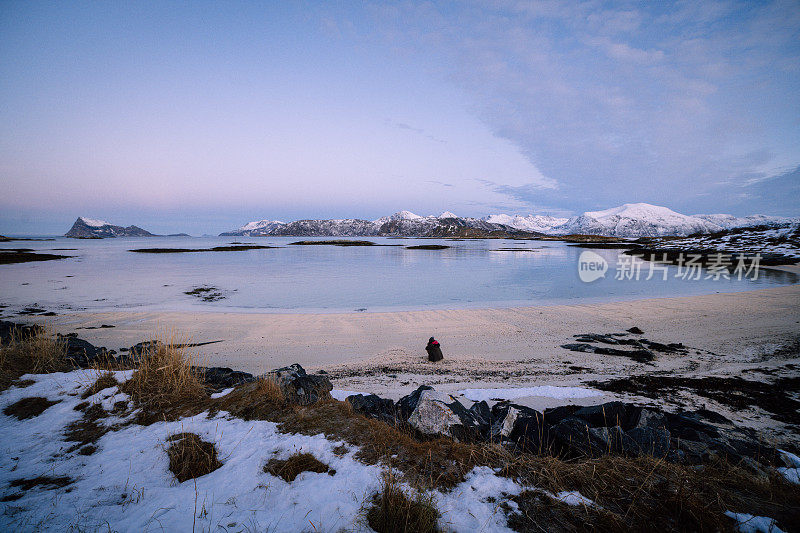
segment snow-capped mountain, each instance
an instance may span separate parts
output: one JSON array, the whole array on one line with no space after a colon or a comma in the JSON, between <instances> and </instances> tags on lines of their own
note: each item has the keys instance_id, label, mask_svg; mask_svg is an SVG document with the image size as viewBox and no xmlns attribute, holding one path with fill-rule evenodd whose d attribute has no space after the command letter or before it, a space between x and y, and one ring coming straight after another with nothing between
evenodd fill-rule
<instances>
[{"instance_id":1,"label":"snow-capped mountain","mask_svg":"<svg viewBox=\"0 0 800 533\"><path fill-rule=\"evenodd\" d=\"M408 211L402 211L371 221L356 219L330 220L302 220L289 223L283 223L275 221L264 221L252 222L234 230L222 233L223 236L384 236L449 237L531 236L536 236L529 231L479 219L459 217L453 213L447 211L438 216L421 216Z\"/></svg>"},{"instance_id":2,"label":"snow-capped mountain","mask_svg":"<svg viewBox=\"0 0 800 533\"><path fill-rule=\"evenodd\" d=\"M154 236L153 234L143 229L133 225L126 227L117 226L101 220L94 219L83 217L79 217L75 222L71 228L65 235L66 237L81 238L105 238L120 237L143 236Z\"/></svg>"},{"instance_id":3,"label":"snow-capped mountain","mask_svg":"<svg viewBox=\"0 0 800 533\"><path fill-rule=\"evenodd\" d=\"M499 214L486 216L482 219L458 216L448 210L440 215L421 216L408 211L402 211L371 221L356 219L332 220L304 220L288 223L266 220L253 222L221 235L238 236L288 235L305 236L365 236L470 237L585 234L625 238L692 235L714 233L735 228L757 226L784 227L800 223L800 218L792 218L757 215L742 217L722 214L704 215L684 215L665 207L642 203L631 203L600 211L591 211L569 218L563 218L544 215L513 215Z\"/></svg>"},{"instance_id":4,"label":"snow-capped mountain","mask_svg":"<svg viewBox=\"0 0 800 533\"><path fill-rule=\"evenodd\" d=\"M568 218L556 217L545 215L516 215L512 216L504 214L496 214L482 218L488 222L506 225L519 229L527 231L532 231L544 233L551 233L554 228L564 225L568 220Z\"/></svg>"},{"instance_id":5,"label":"snow-capped mountain","mask_svg":"<svg viewBox=\"0 0 800 533\"><path fill-rule=\"evenodd\" d=\"M664 207L643 203L632 203L601 211L586 212L579 216L570 218L563 226L553 229L560 233L601 235L616 237L653 237L669 235L677 235L682 236L698 233L710 233L723 230L721 226L703 219L681 214Z\"/></svg>"},{"instance_id":6,"label":"snow-capped mountain","mask_svg":"<svg viewBox=\"0 0 800 533\"><path fill-rule=\"evenodd\" d=\"M738 217L728 214L701 214L693 216L707 221L726 229L760 226L775 227L785 227L800 222L800 217L783 217L763 215L753 215L742 217Z\"/></svg>"}]
</instances>

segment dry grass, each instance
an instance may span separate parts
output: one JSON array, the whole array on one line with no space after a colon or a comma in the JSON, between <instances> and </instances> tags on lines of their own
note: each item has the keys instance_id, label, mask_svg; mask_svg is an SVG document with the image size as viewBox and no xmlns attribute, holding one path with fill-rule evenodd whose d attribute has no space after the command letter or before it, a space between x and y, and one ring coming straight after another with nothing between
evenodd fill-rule
<instances>
[{"instance_id":1,"label":"dry grass","mask_svg":"<svg viewBox=\"0 0 800 533\"><path fill-rule=\"evenodd\" d=\"M197 413L207 408L208 396L200 379L191 369L196 357L178 342L155 344L145 349L141 354L139 365L130 380L120 384L120 390L130 396L136 406L141 409L138 419L140 423L148 424L158 420L173 420L185 415Z\"/></svg>"},{"instance_id":2,"label":"dry grass","mask_svg":"<svg viewBox=\"0 0 800 533\"><path fill-rule=\"evenodd\" d=\"M438 522L440 514L436 508L434 499L431 494L416 490L411 498L405 494L400 485L399 480L391 470L384 473L381 490L373 496L368 507L363 510L368 525L378 533L434 533L439 531Z\"/></svg>"},{"instance_id":3,"label":"dry grass","mask_svg":"<svg viewBox=\"0 0 800 533\"><path fill-rule=\"evenodd\" d=\"M22 420L38 416L51 406L61 401L51 401L42 397L31 397L24 398L6 407L2 412L9 416L15 416L17 419Z\"/></svg>"},{"instance_id":4,"label":"dry grass","mask_svg":"<svg viewBox=\"0 0 800 533\"><path fill-rule=\"evenodd\" d=\"M27 479L15 479L10 482L10 487L18 487L25 491L29 490L35 487L42 487L48 489L60 488L69 485L74 481L70 478L65 476L52 477L54 476L39 476L39 477Z\"/></svg>"},{"instance_id":5,"label":"dry grass","mask_svg":"<svg viewBox=\"0 0 800 533\"><path fill-rule=\"evenodd\" d=\"M187 480L196 478L212 472L223 465L218 459L216 448L213 443L203 441L198 435L191 433L180 433L168 437L167 441L172 443L167 450L169 461L169 469L181 483Z\"/></svg>"},{"instance_id":6,"label":"dry grass","mask_svg":"<svg viewBox=\"0 0 800 533\"><path fill-rule=\"evenodd\" d=\"M103 372L91 386L87 388L81 396L82 399L86 399L101 391L118 385L116 378L109 372Z\"/></svg>"},{"instance_id":7,"label":"dry grass","mask_svg":"<svg viewBox=\"0 0 800 533\"><path fill-rule=\"evenodd\" d=\"M508 473L532 486L555 493L565 490L576 490L596 503L599 507L570 508L570 513L552 507L543 494L529 491L517 497L521 512L514 520L517 531L540 531L545 515L541 511L546 508L552 511L548 530L567 531L586 529L581 524L589 524L591 529L603 531L649 531L656 522L662 530L732 531L732 521L723 514L729 510L774 518L784 526L800 523L800 489L779 476L764 478L720 460L699 468L670 463L650 457L633 459L609 455L600 458L569 462L550 457L524 456L509 461Z\"/></svg>"},{"instance_id":8,"label":"dry grass","mask_svg":"<svg viewBox=\"0 0 800 533\"><path fill-rule=\"evenodd\" d=\"M44 328L36 328L34 334L24 334L15 329L10 343L0 346L0 391L5 390L19 379L22 375L32 373L42 373L69 370L69 366L66 359L66 345Z\"/></svg>"},{"instance_id":9,"label":"dry grass","mask_svg":"<svg viewBox=\"0 0 800 533\"><path fill-rule=\"evenodd\" d=\"M76 409L85 412L82 418L67 425L64 433L65 441L70 442L76 442L75 446L68 451L72 451L85 445L94 443L101 437L111 430L97 421L109 415L100 404L91 404L85 402L76 406Z\"/></svg>"},{"instance_id":10,"label":"dry grass","mask_svg":"<svg viewBox=\"0 0 800 533\"><path fill-rule=\"evenodd\" d=\"M327 465L318 460L315 456L309 453L303 453L297 452L285 460L272 459L265 464L264 468L264 472L283 478L286 482L292 482L297 476L303 472L327 473L331 475L335 475L335 470L333 470Z\"/></svg>"}]
</instances>

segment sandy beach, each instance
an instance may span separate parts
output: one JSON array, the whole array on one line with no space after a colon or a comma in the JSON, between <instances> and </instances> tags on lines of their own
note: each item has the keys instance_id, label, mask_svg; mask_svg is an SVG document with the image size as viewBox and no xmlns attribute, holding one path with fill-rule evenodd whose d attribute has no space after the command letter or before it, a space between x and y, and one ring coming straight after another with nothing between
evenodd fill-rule
<instances>
[{"instance_id":1,"label":"sandy beach","mask_svg":"<svg viewBox=\"0 0 800 533\"><path fill-rule=\"evenodd\" d=\"M663 298L600 304L509 308L395 312L387 313L297 314L137 312L77 313L46 319L59 333L77 332L92 343L114 349L128 346L149 338L156 332L178 332L192 342L223 341L197 348L198 355L208 364L227 366L254 373L297 362L308 368L327 368L338 365L422 359L427 338L432 335L442 342L447 361L477 359L499 362L535 361L547 365L577 357L560 347L576 334L618 332L637 325L649 339L660 342L681 342L692 348L733 356L748 356L761 349L789 341L800 332L800 284L754 291L674 298ZM115 325L107 329L84 329L102 324Z\"/></svg>"},{"instance_id":2,"label":"sandy beach","mask_svg":"<svg viewBox=\"0 0 800 533\"><path fill-rule=\"evenodd\" d=\"M796 348L800 330L800 284L752 291L598 304L486 309L330 314L296 314L129 312L68 314L46 320L59 334L75 333L94 344L117 350L151 338L156 331L166 338L177 331L179 340L199 343L219 341L192 349L205 366L226 366L256 374L297 362L308 370L328 372L335 389L376 394L395 399L424 384L453 393L470 388L513 388L547 385L574 387L633 376L712 377L760 380L796 376L800 361ZM525 396L514 401L539 409L570 403L597 404L616 399L714 409L739 424L761 429L779 442L793 439L793 430L760 409L737 410L698 394L690 387L645 394L603 391L585 397ZM680 353L658 353L653 362L638 362L631 358L570 351L561 345L575 342L575 335L620 333L636 325L644 334L631 337L662 343L682 343L687 349ZM441 341L446 360L429 364L423 348L431 334ZM781 268L798 273L799 266ZM90 330L104 324L116 327Z\"/></svg>"}]
</instances>

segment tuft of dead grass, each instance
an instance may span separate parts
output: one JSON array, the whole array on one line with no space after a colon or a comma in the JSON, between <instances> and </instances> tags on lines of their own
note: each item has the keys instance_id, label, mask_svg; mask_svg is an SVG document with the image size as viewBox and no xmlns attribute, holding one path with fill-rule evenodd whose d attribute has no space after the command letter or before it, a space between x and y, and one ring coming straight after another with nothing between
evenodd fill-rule
<instances>
[{"instance_id":1,"label":"tuft of dead grass","mask_svg":"<svg viewBox=\"0 0 800 533\"><path fill-rule=\"evenodd\" d=\"M25 491L30 490L35 487L42 487L46 489L51 489L60 488L70 484L74 481L66 476L39 476L35 478L24 478L12 480L9 484L12 487L18 487Z\"/></svg>"},{"instance_id":2,"label":"tuft of dead grass","mask_svg":"<svg viewBox=\"0 0 800 533\"><path fill-rule=\"evenodd\" d=\"M20 400L4 408L3 413L9 416L13 416L20 420L31 418L38 416L51 406L60 402L60 400L55 401L51 401L46 398L40 397L28 397Z\"/></svg>"},{"instance_id":3,"label":"tuft of dead grass","mask_svg":"<svg viewBox=\"0 0 800 533\"><path fill-rule=\"evenodd\" d=\"M13 330L11 340L7 343L0 346L0 391L5 390L12 385L24 374L43 373L70 370L66 357L66 345L49 331L41 327L36 327L31 331L19 329Z\"/></svg>"},{"instance_id":4,"label":"tuft of dead grass","mask_svg":"<svg viewBox=\"0 0 800 533\"><path fill-rule=\"evenodd\" d=\"M378 533L434 533L439 531L438 522L440 514L436 508L434 499L431 494L420 491L415 491L412 497L407 496L400 486L400 481L390 469L384 474L380 492L373 496L368 507L363 510L368 525Z\"/></svg>"},{"instance_id":5,"label":"tuft of dead grass","mask_svg":"<svg viewBox=\"0 0 800 533\"><path fill-rule=\"evenodd\" d=\"M563 513L557 508L553 508L541 494L529 491L515 498L520 507L520 514L513 519L517 531L540 531L544 520L542 509L547 508L552 511L547 529L558 531L581 530L587 528L603 531L648 531L655 523L664 531L733 531L733 522L723 514L728 510L775 518L782 527L800 523L800 489L778 475L763 477L719 459L700 467L675 464L651 457L629 458L607 455L599 458L571 461L542 456L523 456L511 459L506 474L520 479L527 484L555 493L567 490L575 490L596 503L598 507L571 508L572 512Z\"/></svg>"},{"instance_id":6,"label":"tuft of dead grass","mask_svg":"<svg viewBox=\"0 0 800 533\"><path fill-rule=\"evenodd\" d=\"M299 452L294 454L287 459L281 460L273 458L264 465L264 472L283 478L286 482L292 482L297 476L303 472L327 473L331 475L335 475L335 470L331 469L327 464L321 462L312 454Z\"/></svg>"},{"instance_id":7,"label":"tuft of dead grass","mask_svg":"<svg viewBox=\"0 0 800 533\"><path fill-rule=\"evenodd\" d=\"M103 372L92 385L85 390L81 396L82 399L86 399L101 391L119 385L114 375L109 372Z\"/></svg>"},{"instance_id":8,"label":"tuft of dead grass","mask_svg":"<svg viewBox=\"0 0 800 533\"><path fill-rule=\"evenodd\" d=\"M169 461L169 469L181 483L187 480L196 478L212 472L223 465L218 458L214 444L204 441L197 435L193 433L179 433L168 437L167 441L172 443L167 450Z\"/></svg>"},{"instance_id":9,"label":"tuft of dead grass","mask_svg":"<svg viewBox=\"0 0 800 533\"><path fill-rule=\"evenodd\" d=\"M99 403L90 404L87 402L83 402L74 408L84 413L82 418L67 425L64 432L65 441L77 443L68 451L73 451L85 445L95 443L97 440L110 431L108 427L99 423L99 420L108 416L108 414Z\"/></svg>"},{"instance_id":10,"label":"tuft of dead grass","mask_svg":"<svg viewBox=\"0 0 800 533\"><path fill-rule=\"evenodd\" d=\"M158 420L173 420L186 415L195 414L207 408L209 398L201 381L192 370L195 356L179 343L153 343L142 351L139 358L139 364L131 379L119 385L121 391L129 395L137 407L141 408L138 423L148 424Z\"/></svg>"}]
</instances>

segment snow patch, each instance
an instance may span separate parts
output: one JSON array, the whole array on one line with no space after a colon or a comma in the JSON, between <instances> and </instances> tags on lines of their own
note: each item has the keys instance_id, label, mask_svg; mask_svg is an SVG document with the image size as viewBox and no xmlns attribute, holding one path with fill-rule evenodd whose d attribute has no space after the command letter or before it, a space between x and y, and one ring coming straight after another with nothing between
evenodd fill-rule
<instances>
[{"instance_id":1,"label":"snow patch","mask_svg":"<svg viewBox=\"0 0 800 533\"><path fill-rule=\"evenodd\" d=\"M227 388L221 391L216 393L213 393L209 396L213 399L215 399L223 397L227 395L233 391L234 389L232 386L231 388Z\"/></svg>"},{"instance_id":2,"label":"snow patch","mask_svg":"<svg viewBox=\"0 0 800 533\"><path fill-rule=\"evenodd\" d=\"M355 395L364 394L369 394L367 393L359 392L347 390L334 389L330 391L330 395L335 399L340 401L344 401L347 397Z\"/></svg>"},{"instance_id":3,"label":"snow patch","mask_svg":"<svg viewBox=\"0 0 800 533\"><path fill-rule=\"evenodd\" d=\"M534 396L546 397L558 399L564 399L585 398L603 396L603 392L592 389L580 387L570 387L560 386L545 385L519 388L496 388L474 389L466 389L457 391L471 401L511 400L525 397Z\"/></svg>"},{"instance_id":4,"label":"snow patch","mask_svg":"<svg viewBox=\"0 0 800 533\"><path fill-rule=\"evenodd\" d=\"M111 225L107 222L102 220L95 219L91 219L86 217L80 217L81 221L88 226L95 227L100 227L108 225Z\"/></svg>"},{"instance_id":5,"label":"snow patch","mask_svg":"<svg viewBox=\"0 0 800 533\"><path fill-rule=\"evenodd\" d=\"M789 466L777 468L777 471L789 481L796 484L800 484L800 457L784 450L779 450L784 460Z\"/></svg>"},{"instance_id":6,"label":"snow patch","mask_svg":"<svg viewBox=\"0 0 800 533\"><path fill-rule=\"evenodd\" d=\"M771 518L751 515L746 513L736 513L726 510L725 515L733 519L737 522L737 530L742 533L783 533L781 529L777 527L775 520Z\"/></svg>"}]
</instances>

